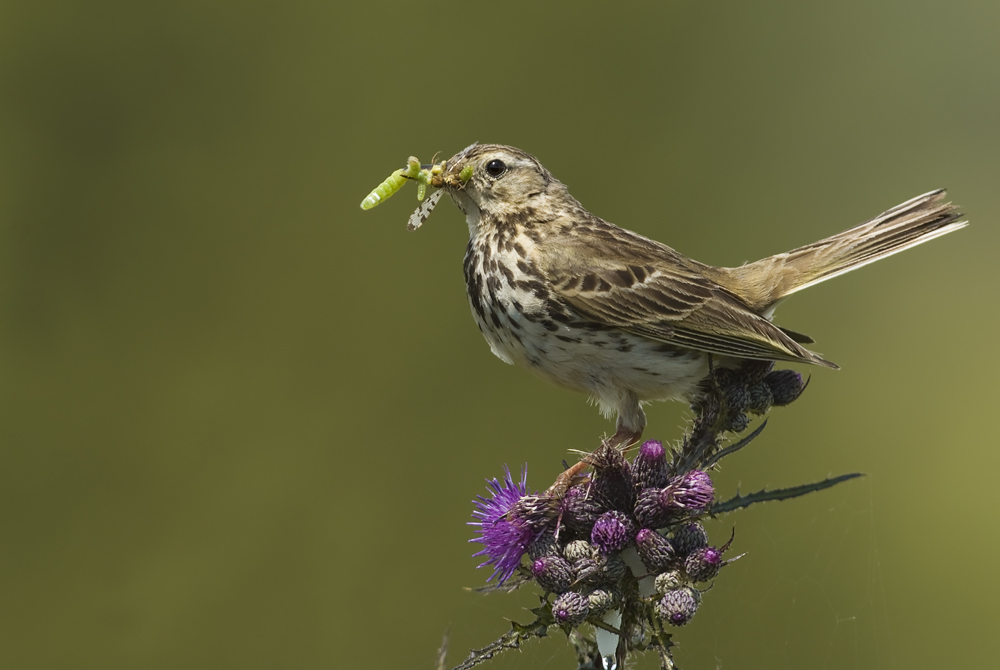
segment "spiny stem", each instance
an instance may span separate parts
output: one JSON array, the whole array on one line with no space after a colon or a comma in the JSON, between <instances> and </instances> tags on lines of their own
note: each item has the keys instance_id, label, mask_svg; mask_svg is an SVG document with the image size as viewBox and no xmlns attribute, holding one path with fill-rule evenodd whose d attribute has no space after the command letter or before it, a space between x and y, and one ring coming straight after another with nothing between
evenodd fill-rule
<instances>
[{"instance_id":1,"label":"spiny stem","mask_svg":"<svg viewBox=\"0 0 1000 670\"><path fill-rule=\"evenodd\" d=\"M716 516L749 506L756 503L794 498L816 491L822 490L851 479L863 476L863 473L850 473L818 482L787 488L772 490L763 489L759 491L745 496L738 494L730 499L712 506L710 514Z\"/></svg>"}]
</instances>

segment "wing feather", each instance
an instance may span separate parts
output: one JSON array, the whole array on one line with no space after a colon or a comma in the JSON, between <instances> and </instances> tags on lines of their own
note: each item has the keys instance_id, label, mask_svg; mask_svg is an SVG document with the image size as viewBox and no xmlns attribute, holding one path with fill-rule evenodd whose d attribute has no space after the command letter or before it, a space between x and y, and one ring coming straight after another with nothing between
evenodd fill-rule
<instances>
[{"instance_id":1,"label":"wing feather","mask_svg":"<svg viewBox=\"0 0 1000 670\"><path fill-rule=\"evenodd\" d=\"M560 241L561 253L543 259L544 270L559 296L586 318L652 339L711 353L754 359L800 361L832 367L836 366L804 348L791 336L756 312L737 296L710 279L710 269L686 258L664 245L598 220L589 226L592 230L607 227L606 234L580 239L571 233ZM615 243L606 243L611 232Z\"/></svg>"}]
</instances>

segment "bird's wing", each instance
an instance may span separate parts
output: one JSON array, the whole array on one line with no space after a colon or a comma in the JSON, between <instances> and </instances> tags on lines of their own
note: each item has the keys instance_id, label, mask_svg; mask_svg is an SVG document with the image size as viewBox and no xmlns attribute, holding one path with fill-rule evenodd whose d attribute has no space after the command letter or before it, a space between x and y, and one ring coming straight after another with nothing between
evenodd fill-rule
<instances>
[{"instance_id":1,"label":"bird's wing","mask_svg":"<svg viewBox=\"0 0 1000 670\"><path fill-rule=\"evenodd\" d=\"M799 361L833 367L837 366L804 348L778 327L754 311L737 296L714 282L706 273L707 268L685 258L670 248L636 234L605 224L610 228L598 236L574 235L560 240L559 254L546 255L542 263L545 273L560 297L588 319L656 340L710 353L753 359Z\"/></svg>"}]
</instances>

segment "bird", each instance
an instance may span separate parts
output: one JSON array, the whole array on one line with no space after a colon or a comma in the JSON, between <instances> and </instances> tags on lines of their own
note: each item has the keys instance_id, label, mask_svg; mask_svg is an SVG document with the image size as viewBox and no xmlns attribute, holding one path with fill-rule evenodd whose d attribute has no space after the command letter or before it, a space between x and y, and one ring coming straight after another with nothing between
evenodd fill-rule
<instances>
[{"instance_id":1,"label":"bird","mask_svg":"<svg viewBox=\"0 0 1000 670\"><path fill-rule=\"evenodd\" d=\"M608 222L588 211L533 155L508 145L475 143L443 162L432 184L444 190L465 216L470 235L463 265L468 298L476 324L496 356L506 363L522 366L555 385L587 394L607 418L616 415L616 432L607 442L624 447L640 440L646 421L643 404L661 400L696 401L711 366L734 367L747 360L796 362L831 368L839 366L803 346L814 342L810 337L772 323L775 309L789 295L964 227L968 223L939 189L913 198L856 227L808 245L736 267L717 267L696 261L663 244Z\"/></svg>"}]
</instances>

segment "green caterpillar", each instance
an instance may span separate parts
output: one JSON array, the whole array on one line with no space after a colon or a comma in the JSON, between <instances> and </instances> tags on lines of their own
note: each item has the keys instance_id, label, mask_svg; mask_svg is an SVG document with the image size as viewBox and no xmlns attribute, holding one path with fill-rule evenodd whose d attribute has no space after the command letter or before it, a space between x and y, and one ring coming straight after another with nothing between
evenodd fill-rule
<instances>
[{"instance_id":1,"label":"green caterpillar","mask_svg":"<svg viewBox=\"0 0 1000 670\"><path fill-rule=\"evenodd\" d=\"M423 169L418 159L412 156L408 159L406 168L396 170L364 199L361 204L362 210L370 210L399 191L408 180L413 180L417 182L417 199L421 202L425 199L428 185L435 185L433 180L438 179L437 185L441 186L440 176L444 171L445 162L437 163ZM471 178L474 169L472 165L466 165L458 175L463 185Z\"/></svg>"},{"instance_id":2,"label":"green caterpillar","mask_svg":"<svg viewBox=\"0 0 1000 670\"><path fill-rule=\"evenodd\" d=\"M400 169L395 171L385 180L379 185L362 201L361 206L362 210L368 210L373 208L396 193L406 182L405 170Z\"/></svg>"},{"instance_id":3,"label":"green caterpillar","mask_svg":"<svg viewBox=\"0 0 1000 670\"><path fill-rule=\"evenodd\" d=\"M362 210L370 210L399 191L408 179L418 179L422 172L419 161L414 157L409 157L406 168L394 171L391 175L378 186L362 201L361 206Z\"/></svg>"}]
</instances>

